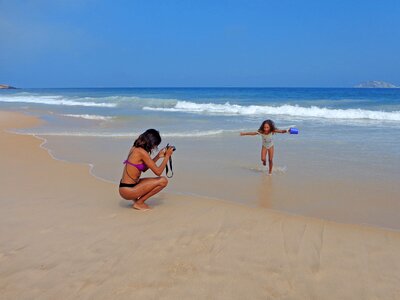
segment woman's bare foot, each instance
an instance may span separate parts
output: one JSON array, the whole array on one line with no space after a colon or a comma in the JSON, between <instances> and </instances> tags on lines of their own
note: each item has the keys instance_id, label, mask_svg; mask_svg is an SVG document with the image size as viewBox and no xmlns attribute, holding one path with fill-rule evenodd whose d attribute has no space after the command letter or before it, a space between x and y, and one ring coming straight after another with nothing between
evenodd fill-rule
<instances>
[{"instance_id":1,"label":"woman's bare foot","mask_svg":"<svg viewBox=\"0 0 400 300\"><path fill-rule=\"evenodd\" d=\"M263 165L266 166L266 160L262 160Z\"/></svg>"},{"instance_id":2,"label":"woman's bare foot","mask_svg":"<svg viewBox=\"0 0 400 300\"><path fill-rule=\"evenodd\" d=\"M131 206L135 209L140 210L149 210L151 209L147 204L143 203L133 202L135 203Z\"/></svg>"}]
</instances>

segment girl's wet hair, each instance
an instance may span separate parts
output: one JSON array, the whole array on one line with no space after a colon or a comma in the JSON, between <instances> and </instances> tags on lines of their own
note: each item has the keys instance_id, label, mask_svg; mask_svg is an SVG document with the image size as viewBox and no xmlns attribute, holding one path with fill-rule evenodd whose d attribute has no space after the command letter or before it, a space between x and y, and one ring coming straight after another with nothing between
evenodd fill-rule
<instances>
[{"instance_id":1,"label":"girl's wet hair","mask_svg":"<svg viewBox=\"0 0 400 300\"><path fill-rule=\"evenodd\" d=\"M133 146L137 148L143 148L146 152L151 153L153 149L157 147L161 142L161 137L158 131L154 129L148 129L137 138L134 143Z\"/></svg>"},{"instance_id":2,"label":"girl's wet hair","mask_svg":"<svg viewBox=\"0 0 400 300\"><path fill-rule=\"evenodd\" d=\"M270 132L274 132L276 129L275 123L271 120L270 119L263 121L263 122L258 130L258 132L263 133L264 133L264 125L267 124L268 124L270 128Z\"/></svg>"}]
</instances>

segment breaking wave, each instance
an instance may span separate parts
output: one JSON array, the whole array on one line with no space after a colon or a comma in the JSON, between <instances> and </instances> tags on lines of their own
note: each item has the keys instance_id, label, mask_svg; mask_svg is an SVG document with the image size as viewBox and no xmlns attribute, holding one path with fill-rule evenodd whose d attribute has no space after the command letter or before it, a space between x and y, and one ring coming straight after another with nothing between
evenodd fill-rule
<instances>
[{"instance_id":1,"label":"breaking wave","mask_svg":"<svg viewBox=\"0 0 400 300\"><path fill-rule=\"evenodd\" d=\"M94 115L84 114L80 115L70 114L63 114L62 116L70 117L75 118L80 118L90 120L102 120L100 121L112 120L113 118L114 117L104 116Z\"/></svg>"},{"instance_id":2,"label":"breaking wave","mask_svg":"<svg viewBox=\"0 0 400 300\"><path fill-rule=\"evenodd\" d=\"M185 101L179 101L172 107L154 107L146 106L142 108L146 110L172 112L200 113L204 114L223 115L278 115L283 115L301 117L323 118L332 119L360 119L377 120L400 121L400 111L393 111L389 112L358 109L335 109L323 108L315 106L307 107L303 107L296 105L268 106L253 105L245 106L227 103L223 104L209 103L197 103Z\"/></svg>"},{"instance_id":3,"label":"breaking wave","mask_svg":"<svg viewBox=\"0 0 400 300\"><path fill-rule=\"evenodd\" d=\"M74 99L65 98L65 97L57 95L53 96L46 96L24 95L20 95L16 96L0 97L0 102L17 103L27 103L40 104L51 105L74 106L98 107L115 107L118 105L115 103L108 103L89 101L78 101Z\"/></svg>"},{"instance_id":4,"label":"breaking wave","mask_svg":"<svg viewBox=\"0 0 400 300\"><path fill-rule=\"evenodd\" d=\"M140 135L140 132L134 133L130 132L124 133L126 132L92 132L88 131L86 132L70 131L50 132L44 132L46 131L40 132L30 133L26 131L18 132L17 133L33 135L42 136L59 136L82 137L105 137L126 138L124 137L131 138ZM216 136L228 133L235 133L239 130L207 130L205 131L201 131L179 132L170 132L162 133L163 138L164 137L188 138L195 137Z\"/></svg>"}]
</instances>

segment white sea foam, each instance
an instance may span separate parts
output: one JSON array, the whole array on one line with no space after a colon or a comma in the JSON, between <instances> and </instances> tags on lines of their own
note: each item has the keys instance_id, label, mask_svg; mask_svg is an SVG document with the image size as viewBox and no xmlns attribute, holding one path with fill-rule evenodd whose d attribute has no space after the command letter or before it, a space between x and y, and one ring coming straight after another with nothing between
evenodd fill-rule
<instances>
[{"instance_id":1,"label":"white sea foam","mask_svg":"<svg viewBox=\"0 0 400 300\"><path fill-rule=\"evenodd\" d=\"M37 96L27 94L29 95L5 96L0 97L0 102L17 103L28 103L41 104L52 105L75 106L98 107L115 107L118 105L115 103L108 103L89 101L76 101L79 99L69 99L62 96L57 95L53 96Z\"/></svg>"},{"instance_id":2,"label":"white sea foam","mask_svg":"<svg viewBox=\"0 0 400 300\"><path fill-rule=\"evenodd\" d=\"M167 133L163 133L162 136L165 137L195 137L210 136L221 135L225 133L236 132L236 130L209 130L207 131L201 131L185 132Z\"/></svg>"},{"instance_id":3,"label":"white sea foam","mask_svg":"<svg viewBox=\"0 0 400 300\"><path fill-rule=\"evenodd\" d=\"M70 117L75 118L80 118L90 120L100 120L104 121L113 119L113 117L105 116L94 115L84 114L74 115L76 114L63 114L62 116Z\"/></svg>"},{"instance_id":4,"label":"white sea foam","mask_svg":"<svg viewBox=\"0 0 400 300\"><path fill-rule=\"evenodd\" d=\"M208 103L196 103L185 101L178 101L175 106L167 108L163 107L143 107L144 110L162 111L169 112L177 112L198 113L220 115L284 115L300 117L322 118L333 119L358 119L377 120L400 121L400 111L395 111L389 112L358 109L331 109L314 106L308 107L303 107L295 105L269 106L252 105L246 106L231 104L228 102L224 104Z\"/></svg>"},{"instance_id":5,"label":"white sea foam","mask_svg":"<svg viewBox=\"0 0 400 300\"><path fill-rule=\"evenodd\" d=\"M243 166L242 168L253 172L262 173L268 174L269 168L268 170L268 166L253 166L249 167L247 166ZM287 171L287 167L285 166L279 167L281 166L274 166L272 174L285 174Z\"/></svg>"},{"instance_id":6,"label":"white sea foam","mask_svg":"<svg viewBox=\"0 0 400 300\"><path fill-rule=\"evenodd\" d=\"M28 134L42 136L59 136L82 137L99 137L122 138L131 138L142 134L138 132L128 132L130 133L118 132L114 133L110 132L63 132L38 132L30 133L25 131L21 134ZM238 130L209 130L207 131L202 131L180 132L171 132L161 133L162 137L167 137L188 138L195 137L214 136L221 135L225 133L229 133L238 132Z\"/></svg>"}]
</instances>

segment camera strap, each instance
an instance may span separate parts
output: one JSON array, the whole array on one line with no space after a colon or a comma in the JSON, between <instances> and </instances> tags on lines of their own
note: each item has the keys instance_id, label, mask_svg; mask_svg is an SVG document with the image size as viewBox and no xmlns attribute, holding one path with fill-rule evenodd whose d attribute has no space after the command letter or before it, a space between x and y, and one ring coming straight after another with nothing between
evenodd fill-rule
<instances>
[{"instance_id":1,"label":"camera strap","mask_svg":"<svg viewBox=\"0 0 400 300\"><path fill-rule=\"evenodd\" d=\"M168 164L167 162L166 169L166 174L167 178L172 178L174 173L173 172L172 161L172 157L169 157L169 166L168 168ZM170 176L168 175L169 171L169 169L171 170L171 174Z\"/></svg>"}]
</instances>

